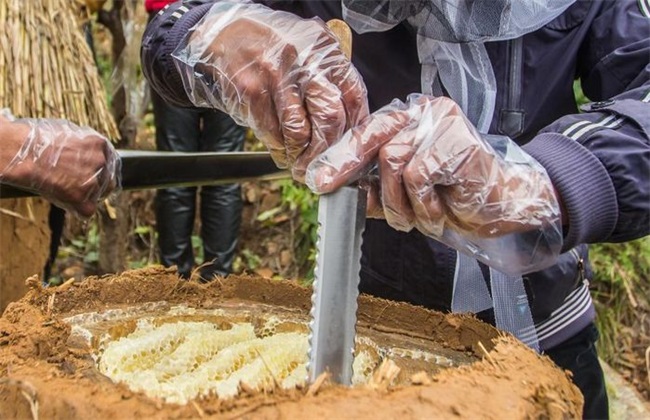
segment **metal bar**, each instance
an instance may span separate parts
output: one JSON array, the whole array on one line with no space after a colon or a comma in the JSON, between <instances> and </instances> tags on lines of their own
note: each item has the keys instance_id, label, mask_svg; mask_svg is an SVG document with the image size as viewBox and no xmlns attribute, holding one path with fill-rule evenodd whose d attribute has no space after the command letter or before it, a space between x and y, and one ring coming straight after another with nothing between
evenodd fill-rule
<instances>
[{"instance_id":1,"label":"metal bar","mask_svg":"<svg viewBox=\"0 0 650 420\"><path fill-rule=\"evenodd\" d=\"M193 153L126 150L118 150L122 162L121 173L121 185L123 190L151 189L235 183L252 180L268 180L286 178L291 177L288 172L277 167L267 152L217 152ZM36 196L36 192L22 189L9 185L0 183L0 199Z\"/></svg>"}]
</instances>

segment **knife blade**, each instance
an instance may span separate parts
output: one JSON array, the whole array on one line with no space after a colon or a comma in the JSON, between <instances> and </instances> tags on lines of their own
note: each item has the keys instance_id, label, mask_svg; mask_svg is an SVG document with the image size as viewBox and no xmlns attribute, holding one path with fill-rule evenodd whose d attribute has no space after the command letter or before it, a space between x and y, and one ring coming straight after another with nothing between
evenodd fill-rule
<instances>
[{"instance_id":1,"label":"knife blade","mask_svg":"<svg viewBox=\"0 0 650 420\"><path fill-rule=\"evenodd\" d=\"M288 172L277 168L268 152L198 152L194 153L130 150L117 150L121 160L121 184L123 190L149 189L224 184L252 180L271 180L291 177ZM36 192L18 188L0 182L0 199L36 196Z\"/></svg>"},{"instance_id":2,"label":"knife blade","mask_svg":"<svg viewBox=\"0 0 650 420\"><path fill-rule=\"evenodd\" d=\"M313 382L322 372L329 371L334 382L346 385L351 385L356 329L356 316L360 268L362 235L365 227L366 199L366 191L355 185L343 187L332 193L323 195L319 198L317 251L310 328L309 380Z\"/></svg>"},{"instance_id":3,"label":"knife blade","mask_svg":"<svg viewBox=\"0 0 650 420\"><path fill-rule=\"evenodd\" d=\"M329 371L334 382L345 385L351 385L356 329L356 313L361 264L361 248L362 236L365 225L366 201L366 191L355 183L319 197L318 218L318 231L316 265L313 287L309 342L309 381L313 382L324 372ZM349 58L351 54L351 30L344 21L332 20L327 23L339 40L341 47Z\"/></svg>"}]
</instances>

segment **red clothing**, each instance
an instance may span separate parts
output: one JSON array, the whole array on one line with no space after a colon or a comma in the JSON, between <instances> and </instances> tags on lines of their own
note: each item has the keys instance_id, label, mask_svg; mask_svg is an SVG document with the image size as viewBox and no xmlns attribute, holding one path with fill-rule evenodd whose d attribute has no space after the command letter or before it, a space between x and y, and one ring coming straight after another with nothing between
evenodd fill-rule
<instances>
[{"instance_id":1,"label":"red clothing","mask_svg":"<svg viewBox=\"0 0 650 420\"><path fill-rule=\"evenodd\" d=\"M160 10L166 6L166 5L174 2L177 0L145 0L144 3L147 12L156 12Z\"/></svg>"}]
</instances>

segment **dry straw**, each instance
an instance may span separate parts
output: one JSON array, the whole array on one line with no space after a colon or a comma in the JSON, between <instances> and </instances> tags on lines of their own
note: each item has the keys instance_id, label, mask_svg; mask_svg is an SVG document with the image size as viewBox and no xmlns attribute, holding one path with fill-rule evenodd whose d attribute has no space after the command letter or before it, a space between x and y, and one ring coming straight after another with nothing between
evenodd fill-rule
<instances>
[{"instance_id":1,"label":"dry straw","mask_svg":"<svg viewBox=\"0 0 650 420\"><path fill-rule=\"evenodd\" d=\"M4 23L0 37L0 108L8 107L16 117L49 118L61 118L70 120L80 125L88 125L112 139L118 139L118 134L114 121L105 101L105 94L91 52L84 38L78 18L77 3L69 0L0 0L0 22Z\"/></svg>"}]
</instances>

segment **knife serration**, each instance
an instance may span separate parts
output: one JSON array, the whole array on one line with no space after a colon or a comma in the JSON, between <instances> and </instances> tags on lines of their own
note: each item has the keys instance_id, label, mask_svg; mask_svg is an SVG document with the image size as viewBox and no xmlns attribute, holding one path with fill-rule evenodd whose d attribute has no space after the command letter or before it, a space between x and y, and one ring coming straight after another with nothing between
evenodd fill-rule
<instances>
[{"instance_id":1,"label":"knife serration","mask_svg":"<svg viewBox=\"0 0 650 420\"><path fill-rule=\"evenodd\" d=\"M343 187L334 192L320 196L318 212L318 232L316 264L313 288L309 343L309 381L313 382L320 374L326 371L331 372L333 382L345 385L351 385L356 329L356 317L359 280L361 265L361 248L362 236L365 225L366 199L366 191L357 185Z\"/></svg>"}]
</instances>

